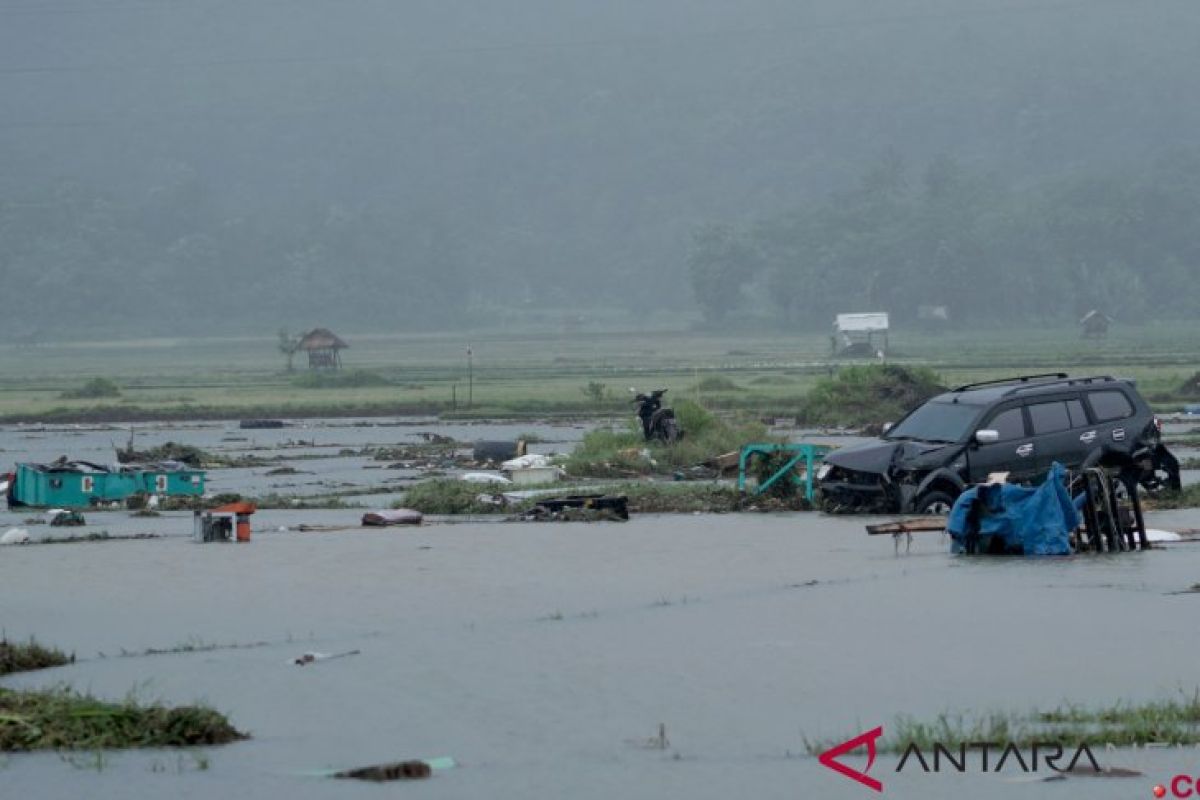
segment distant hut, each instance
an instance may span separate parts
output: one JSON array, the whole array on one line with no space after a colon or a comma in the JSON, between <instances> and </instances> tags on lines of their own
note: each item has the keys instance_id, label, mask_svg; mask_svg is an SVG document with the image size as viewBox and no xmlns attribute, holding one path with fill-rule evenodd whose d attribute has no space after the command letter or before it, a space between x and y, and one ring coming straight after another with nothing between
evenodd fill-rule
<instances>
[{"instance_id":1,"label":"distant hut","mask_svg":"<svg viewBox=\"0 0 1200 800\"><path fill-rule=\"evenodd\" d=\"M297 349L307 352L310 369L338 369L341 365L339 351L350 346L345 341L326 328L316 328L304 335L298 343Z\"/></svg>"},{"instance_id":2,"label":"distant hut","mask_svg":"<svg viewBox=\"0 0 1200 800\"><path fill-rule=\"evenodd\" d=\"M1098 310L1093 309L1080 319L1079 323L1081 327L1082 337L1086 339L1097 339L1106 337L1112 318Z\"/></svg>"}]
</instances>

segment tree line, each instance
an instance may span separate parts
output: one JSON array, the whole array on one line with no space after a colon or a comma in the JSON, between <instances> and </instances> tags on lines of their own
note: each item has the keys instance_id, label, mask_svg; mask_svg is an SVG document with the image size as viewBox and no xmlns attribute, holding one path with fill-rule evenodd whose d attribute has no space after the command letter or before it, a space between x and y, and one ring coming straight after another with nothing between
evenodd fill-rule
<instances>
[{"instance_id":1,"label":"tree line","mask_svg":"<svg viewBox=\"0 0 1200 800\"><path fill-rule=\"evenodd\" d=\"M970 168L947 156L911 168L892 150L864 169L856 185L785 213L740 224L724 222L705 224L693 232L687 259L691 288L708 324L718 326L749 320L825 328L836 311L889 311L899 324L916 320L921 306L946 306L952 323L1069 322L1096 308L1126 324L1157 317L1191 317L1200 305L1200 151L1167 153L1138 169L1095 171L1010 183L997 174Z\"/></svg>"}]
</instances>

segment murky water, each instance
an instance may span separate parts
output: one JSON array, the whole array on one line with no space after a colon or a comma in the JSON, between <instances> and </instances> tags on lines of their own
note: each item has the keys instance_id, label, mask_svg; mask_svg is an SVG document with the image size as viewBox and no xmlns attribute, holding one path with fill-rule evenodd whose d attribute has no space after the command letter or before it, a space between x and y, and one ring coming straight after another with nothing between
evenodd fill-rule
<instances>
[{"instance_id":1,"label":"murky water","mask_svg":"<svg viewBox=\"0 0 1200 800\"><path fill-rule=\"evenodd\" d=\"M208 768L172 752L110 753L98 772L87 755L70 764L51 753L0 760L3 797L359 797L415 793L428 797L861 798L872 794L803 755L803 737L844 738L907 713L927 718L943 711L981 711L1166 697L1198 685L1200 594L1167 595L1200 581L1200 544L1122 555L1045 560L952 557L939 534L918 534L909 553L895 554L891 537L866 537L863 519L815 515L643 516L624 524L471 523L336 533L271 533L301 523L354 525L354 511L262 511L249 545L193 544L188 513L136 520L121 512L92 515L111 532L158 532L167 539L0 548L0 625L12 639L30 636L77 652L75 666L5 678L5 686L73 685L104 696L210 702L255 738L205 752ZM885 782L887 796L919 798L1139 798L1177 772L1200 773L1195 750L1120 755L1119 763L1148 770L1144 778L1015 784L1005 775L894 773L895 758L884 755L871 773ZM313 769L450 755L462 765L418 786L367 786L307 776ZM153 656L121 655L191 643L260 646ZM1200 512L1151 514L1152 526L1200 528ZM308 650L332 653L358 649L361 654L298 668L288 660ZM670 746L665 752L642 746L665 723ZM0 530L25 515L2 514Z\"/></svg>"}]
</instances>

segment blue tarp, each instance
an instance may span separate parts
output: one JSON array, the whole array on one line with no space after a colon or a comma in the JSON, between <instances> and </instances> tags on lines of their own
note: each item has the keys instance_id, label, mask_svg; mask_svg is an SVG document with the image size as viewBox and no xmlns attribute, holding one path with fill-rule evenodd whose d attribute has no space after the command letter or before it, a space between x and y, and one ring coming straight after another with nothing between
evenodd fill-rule
<instances>
[{"instance_id":1,"label":"blue tarp","mask_svg":"<svg viewBox=\"0 0 1200 800\"><path fill-rule=\"evenodd\" d=\"M1055 462L1043 484L1036 487L1025 487L1008 484L997 484L973 487L961 494L950 513L947 530L953 538L955 552L967 550L969 517L975 498L980 498L983 506L979 518L977 552L1034 555L1065 555L1070 553L1069 533L1080 525L1080 515L1065 486L1065 467Z\"/></svg>"}]
</instances>

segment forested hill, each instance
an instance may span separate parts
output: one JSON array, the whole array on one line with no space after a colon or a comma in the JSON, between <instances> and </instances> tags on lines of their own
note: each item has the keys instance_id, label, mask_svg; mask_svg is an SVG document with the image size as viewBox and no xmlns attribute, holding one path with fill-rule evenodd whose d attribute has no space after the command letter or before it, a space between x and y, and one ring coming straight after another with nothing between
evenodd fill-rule
<instances>
[{"instance_id":1,"label":"forested hill","mask_svg":"<svg viewBox=\"0 0 1200 800\"><path fill-rule=\"evenodd\" d=\"M1198 228L1195 82L1200 69L1200 6L1192 0L1121 1L919 0L605 0L243 0L10 0L0 6L0 271L7 311L2 337L92 329L122 335L329 325L379 330L497 322L535 310L619 306L641 313L661 306L702 310L717 324L735 317L712 303L712 293L744 298L740 312L781 320L875 299L904 315L925 300L999 313L1072 315L1078 306L1132 293L1146 308L1168 287L1163 313L1192 314L1200 297L1198 253L1187 237ZM1006 284L1004 304L979 300L981 275ZM1075 296L1079 278L1091 285L1086 303Z\"/></svg>"}]
</instances>

